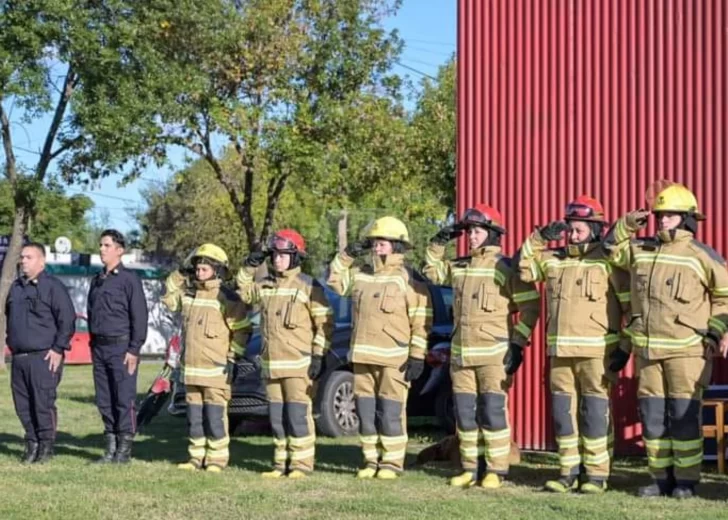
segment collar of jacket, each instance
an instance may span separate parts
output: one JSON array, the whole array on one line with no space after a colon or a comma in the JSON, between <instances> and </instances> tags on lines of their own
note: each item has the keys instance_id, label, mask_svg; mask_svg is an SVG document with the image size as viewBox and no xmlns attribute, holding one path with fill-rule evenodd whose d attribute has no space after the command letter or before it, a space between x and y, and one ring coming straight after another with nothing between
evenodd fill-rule
<instances>
[{"instance_id":1,"label":"collar of jacket","mask_svg":"<svg viewBox=\"0 0 728 520\"><path fill-rule=\"evenodd\" d=\"M401 267L404 262L404 255L402 254L393 253L388 255L380 255L372 254L372 262L375 273L385 270L393 268ZM384 256L384 260L382 260L382 256Z\"/></svg>"},{"instance_id":2,"label":"collar of jacket","mask_svg":"<svg viewBox=\"0 0 728 520\"><path fill-rule=\"evenodd\" d=\"M33 279L29 279L25 276L21 276L20 280L22 285L25 286L32 284L33 285L37 285L40 283L41 279L48 275L47 274L45 270L43 270Z\"/></svg>"},{"instance_id":3,"label":"collar of jacket","mask_svg":"<svg viewBox=\"0 0 728 520\"><path fill-rule=\"evenodd\" d=\"M601 245L595 242L588 242L590 243L574 244L567 244L566 250L567 256L572 257L578 257L583 256L589 253Z\"/></svg>"},{"instance_id":4,"label":"collar of jacket","mask_svg":"<svg viewBox=\"0 0 728 520\"><path fill-rule=\"evenodd\" d=\"M274 278L279 279L279 278L288 279L298 276L301 271L301 267L299 266L292 269L287 270L282 272L274 271Z\"/></svg>"},{"instance_id":5,"label":"collar of jacket","mask_svg":"<svg viewBox=\"0 0 728 520\"><path fill-rule=\"evenodd\" d=\"M222 282L219 278L215 278L210 280L200 281L196 281L194 282L196 289L201 290L210 290L215 289L220 287Z\"/></svg>"},{"instance_id":6,"label":"collar of jacket","mask_svg":"<svg viewBox=\"0 0 728 520\"><path fill-rule=\"evenodd\" d=\"M473 258L479 258L491 256L496 255L501 253L502 248L499 246L490 245L488 246L484 246L471 250L470 255Z\"/></svg>"},{"instance_id":7,"label":"collar of jacket","mask_svg":"<svg viewBox=\"0 0 728 520\"><path fill-rule=\"evenodd\" d=\"M666 243L688 241L692 240L694 238L692 233L686 230L676 229L677 230L665 231L658 231L657 237L661 242Z\"/></svg>"}]
</instances>

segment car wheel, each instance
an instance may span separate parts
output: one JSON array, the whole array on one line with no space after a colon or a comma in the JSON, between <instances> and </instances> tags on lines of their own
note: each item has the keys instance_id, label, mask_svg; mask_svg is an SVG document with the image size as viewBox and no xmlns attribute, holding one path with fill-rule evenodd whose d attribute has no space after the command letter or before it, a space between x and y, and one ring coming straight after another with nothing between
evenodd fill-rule
<instances>
[{"instance_id":1,"label":"car wheel","mask_svg":"<svg viewBox=\"0 0 728 520\"><path fill-rule=\"evenodd\" d=\"M452 392L450 384L445 385L441 385L435 399L435 412L439 425L449 434L455 433L456 429L456 424L454 410L454 405L452 396Z\"/></svg>"},{"instance_id":2,"label":"car wheel","mask_svg":"<svg viewBox=\"0 0 728 520\"><path fill-rule=\"evenodd\" d=\"M354 393L354 377L352 373L347 371L335 371L326 378L323 386L320 404L320 413L316 425L320 434L331 437L338 437L358 434L359 420L356 411Z\"/></svg>"}]
</instances>

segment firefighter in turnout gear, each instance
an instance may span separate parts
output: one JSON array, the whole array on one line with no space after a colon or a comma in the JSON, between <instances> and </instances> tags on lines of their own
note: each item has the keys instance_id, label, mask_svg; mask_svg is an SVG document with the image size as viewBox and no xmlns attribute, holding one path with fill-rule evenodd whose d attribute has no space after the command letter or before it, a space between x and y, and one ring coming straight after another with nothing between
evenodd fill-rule
<instances>
[{"instance_id":1,"label":"firefighter in turnout gear","mask_svg":"<svg viewBox=\"0 0 728 520\"><path fill-rule=\"evenodd\" d=\"M404 254L411 244L408 231L404 223L393 217L384 217L375 221L366 234L366 239L349 245L344 252L337 254L331 264L328 284L336 293L353 298L353 329L349 356L354 369L354 389L357 411L360 421L360 437L365 465L357 474L358 478L396 479L402 471L407 443L406 404L410 383L422 374L432 316L428 290L425 283L414 278L414 273L404 265ZM370 252L371 264L358 269L352 267L355 258L363 255Z\"/></svg>"},{"instance_id":2,"label":"firefighter in turnout gear","mask_svg":"<svg viewBox=\"0 0 728 520\"><path fill-rule=\"evenodd\" d=\"M234 291L223 286L222 282L228 267L228 257L221 248L213 244L203 244L193 252L183 266L183 270L174 272L168 277L163 302L172 312L182 312L184 340L181 365L186 392L187 414L189 434L189 461L179 465L179 469L194 470L205 468L209 472L219 472L227 466L229 455L228 415L227 408L231 393L230 387L235 375L236 360L241 357L251 330L251 324L247 317L247 308Z\"/></svg>"},{"instance_id":3,"label":"firefighter in turnout gear","mask_svg":"<svg viewBox=\"0 0 728 520\"><path fill-rule=\"evenodd\" d=\"M566 206L564 221L556 221L534 231L522 246L519 265L521 279L526 282L543 282L546 294L547 320L547 345L550 362L550 388L552 396L552 412L560 462L560 479L546 482L546 490L564 493L577 488L580 465L587 475L579 488L582 493L600 493L605 490L610 471L612 433L609 401L611 384L615 382L617 374L609 369L613 350L621 348L620 363L612 368L621 369L629 358L629 342L620 332L629 310L629 275L625 271L611 267L601 242L606 223L602 205L592 197L581 196ZM560 241L565 231L568 246L556 249L547 249L549 241Z\"/></svg>"},{"instance_id":4,"label":"firefighter in turnout gear","mask_svg":"<svg viewBox=\"0 0 728 520\"><path fill-rule=\"evenodd\" d=\"M302 478L314 470L315 432L312 410L313 383L323 372L323 361L328 350L333 329L333 316L322 286L311 277L301 272L301 264L306 252L304 239L297 231L285 229L274 234L267 243L267 252L253 252L247 258L237 277L238 290L243 300L251 304L260 304L262 345L261 360L263 376L266 380L271 425L274 436L274 469L263 474L263 478ZM254 282L255 270L271 255L272 273L259 283Z\"/></svg>"},{"instance_id":5,"label":"firefighter in turnout gear","mask_svg":"<svg viewBox=\"0 0 728 520\"><path fill-rule=\"evenodd\" d=\"M659 181L661 187L651 204L658 230L656 237L630 240L632 235L646 226L649 213L644 210L633 211L619 220L605 241L613 264L629 270L631 277L631 319L626 331L631 338L639 381L637 394L649 467L654 482L638 491L642 497L669 495L678 498L692 497L699 478L703 455L702 416L702 395L710 380L713 356L728 326L728 273L724 260L711 248L695 239L697 223L705 218L699 211L696 197L683 185Z\"/></svg>"},{"instance_id":6,"label":"firefighter in turnout gear","mask_svg":"<svg viewBox=\"0 0 728 520\"><path fill-rule=\"evenodd\" d=\"M454 329L451 352L451 373L456 418L463 472L449 481L452 486L468 487L478 483L485 488L499 488L508 472L511 435L507 392L523 358L523 349L528 343L539 316L540 296L534 285L520 281L516 265L501 252L500 240L505 231L500 213L487 205L479 204L465 212L458 225L444 228L433 237L427 250L424 275L436 284L452 284L454 291ZM463 233L468 233L470 256L450 261L444 261L445 244ZM521 314L515 324L515 313Z\"/></svg>"}]
</instances>

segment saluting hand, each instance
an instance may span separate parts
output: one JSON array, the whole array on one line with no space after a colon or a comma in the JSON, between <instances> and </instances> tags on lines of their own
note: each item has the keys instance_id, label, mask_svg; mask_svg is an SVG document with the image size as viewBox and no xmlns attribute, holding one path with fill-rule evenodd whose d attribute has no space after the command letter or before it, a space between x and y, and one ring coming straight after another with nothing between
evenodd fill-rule
<instances>
[{"instance_id":1,"label":"saluting hand","mask_svg":"<svg viewBox=\"0 0 728 520\"><path fill-rule=\"evenodd\" d=\"M61 364L63 358L63 354L58 353L52 350L50 350L44 358L44 360L49 361L49 370L54 373L56 373Z\"/></svg>"},{"instance_id":2,"label":"saluting hand","mask_svg":"<svg viewBox=\"0 0 728 520\"><path fill-rule=\"evenodd\" d=\"M138 363L138 356L127 352L124 359L124 363L127 367L128 373L129 375L133 375L137 367Z\"/></svg>"}]
</instances>

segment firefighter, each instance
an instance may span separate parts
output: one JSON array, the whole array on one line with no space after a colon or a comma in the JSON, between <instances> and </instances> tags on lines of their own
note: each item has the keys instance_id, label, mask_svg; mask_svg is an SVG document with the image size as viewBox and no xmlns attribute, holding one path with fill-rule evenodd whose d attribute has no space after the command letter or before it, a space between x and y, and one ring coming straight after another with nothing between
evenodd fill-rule
<instances>
[{"instance_id":1,"label":"firefighter","mask_svg":"<svg viewBox=\"0 0 728 520\"><path fill-rule=\"evenodd\" d=\"M323 373L325 356L330 346L330 340L333 329L333 315L321 284L302 272L302 262L306 254L305 239L295 230L283 229L272 235L267 244L267 252L252 252L246 259L237 277L238 291L245 303L260 305L262 346L261 353L262 374L266 381L266 389L269 401L269 415L274 438L274 465L272 470L261 474L265 478L304 478L314 470L315 432L312 411L313 382ZM259 283L254 282L255 271L270 254L272 272Z\"/></svg>"},{"instance_id":2,"label":"firefighter","mask_svg":"<svg viewBox=\"0 0 728 520\"><path fill-rule=\"evenodd\" d=\"M41 243L31 242L23 247L20 256L20 267L23 275L12 283L6 302L7 334L6 344L12 353L11 386L15 409L25 431L25 450L21 459L24 464L45 463L52 458L56 434L57 416L56 402L57 388L61 380L65 353L70 350L70 343L75 331L75 310L67 289L59 279L46 272L45 248Z\"/></svg>"},{"instance_id":3,"label":"firefighter","mask_svg":"<svg viewBox=\"0 0 728 520\"><path fill-rule=\"evenodd\" d=\"M87 299L87 312L90 337L96 404L104 423L105 453L95 462L100 464L117 463L125 464L131 461L133 441L136 430L134 405L136 397L139 355L142 347L146 342L148 323L148 309L141 279L132 271L127 269L122 262L126 244L123 234L117 230L107 229L100 234L99 255L104 267L92 280Z\"/></svg>"},{"instance_id":4,"label":"firefighter","mask_svg":"<svg viewBox=\"0 0 728 520\"><path fill-rule=\"evenodd\" d=\"M646 226L649 212L644 209L630 212L618 221L605 241L612 263L628 270L631 276L631 319L626 331L631 337L639 381L637 393L649 468L654 482L639 489L639 496L646 497L669 495L678 498L692 497L699 479L703 450L702 425L702 395L710 380L713 354L718 351L720 342L728 327L728 272L724 261L716 251L695 239L698 222L704 220L693 193L681 184L672 183L662 187L651 204L658 231L655 237L630 240L632 235ZM622 357L618 350L613 354Z\"/></svg>"},{"instance_id":5,"label":"firefighter","mask_svg":"<svg viewBox=\"0 0 728 520\"><path fill-rule=\"evenodd\" d=\"M353 301L353 328L349 358L354 369L354 389L357 411L360 421L360 438L365 466L357 472L357 478L394 480L402 473L407 443L406 407L409 384L422 374L432 313L426 285L413 277L413 272L404 265L404 256L411 243L408 231L404 223L395 217L387 216L375 221L366 234L366 239L348 245L344 251L337 254L331 263L328 284L338 294L351 297ZM355 259L368 253L372 262L359 269L351 267Z\"/></svg>"},{"instance_id":6,"label":"firefighter","mask_svg":"<svg viewBox=\"0 0 728 520\"><path fill-rule=\"evenodd\" d=\"M622 347L624 362L629 356L630 348L629 341L620 336L624 317L629 309L629 277L627 273L610 265L601 242L606 223L602 204L589 196L580 196L566 206L564 221L555 221L534 231L522 246L519 266L521 279L526 282L543 282L546 293L547 323L547 349L550 360L550 388L552 396L552 413L560 463L560 479L546 482L546 490L563 493L579 488L580 492L595 494L605 491L610 471L611 431L610 388L617 375L608 368L613 350ZM547 249L548 242L561 240L566 231L567 247ZM586 480L579 485L580 465L585 472Z\"/></svg>"},{"instance_id":7,"label":"firefighter","mask_svg":"<svg viewBox=\"0 0 728 520\"><path fill-rule=\"evenodd\" d=\"M540 296L534 285L520 281L516 265L501 252L501 237L506 233L501 215L497 210L483 203L464 211L462 218L456 225L443 228L431 240L426 255L424 275L436 284L451 283L455 292L453 304L455 330L452 340L450 367L463 472L449 480L452 486L467 487L478 484L487 489L499 488L508 472L511 435L507 394L514 375L522 363L523 353L538 319ZM463 233L467 233L470 249L470 256L450 261L444 261L445 244ZM517 311L521 318L514 324L514 315Z\"/></svg>"},{"instance_id":8,"label":"firefighter","mask_svg":"<svg viewBox=\"0 0 728 520\"><path fill-rule=\"evenodd\" d=\"M173 312L182 312L184 341L181 361L182 373L186 390L187 416L189 434L188 461L177 466L184 470L195 470L204 469L208 472L219 473L227 466L229 458L229 444L227 408L236 371L236 361L243 355L245 345L251 331L251 324L247 317L247 308L234 291L222 285L228 266L228 257L223 249L207 242L194 250L183 266L183 270L172 273L166 280L166 293L161 301Z\"/></svg>"}]
</instances>

